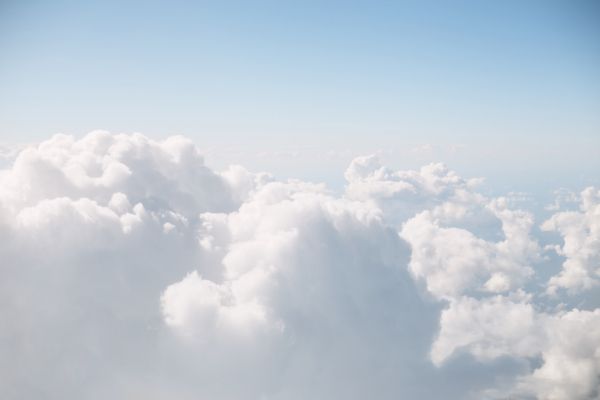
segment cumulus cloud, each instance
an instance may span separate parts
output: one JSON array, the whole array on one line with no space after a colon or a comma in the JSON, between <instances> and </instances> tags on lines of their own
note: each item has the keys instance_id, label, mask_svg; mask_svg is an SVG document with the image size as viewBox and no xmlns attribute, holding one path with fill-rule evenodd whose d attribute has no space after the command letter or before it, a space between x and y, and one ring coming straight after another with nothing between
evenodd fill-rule
<instances>
[{"instance_id":1,"label":"cumulus cloud","mask_svg":"<svg viewBox=\"0 0 600 400\"><path fill-rule=\"evenodd\" d=\"M481 178L465 179L442 164L430 164L422 167L419 171L409 170L396 171L381 165L378 158L374 155L355 158L344 173L347 183L345 195L349 198L358 200L374 202L385 211L390 221L400 223L417 213L447 199L468 195L473 187L481 183Z\"/></svg>"},{"instance_id":2,"label":"cumulus cloud","mask_svg":"<svg viewBox=\"0 0 600 400\"><path fill-rule=\"evenodd\" d=\"M570 292L575 292L587 290L598 285L600 281L600 190L590 187L581 192L581 203L579 211L565 211L556 213L542 225L542 230L559 232L563 240L563 244L554 247L557 253L566 259L559 274L551 278L548 284L548 293L554 293L562 287Z\"/></svg>"},{"instance_id":3,"label":"cumulus cloud","mask_svg":"<svg viewBox=\"0 0 600 400\"><path fill-rule=\"evenodd\" d=\"M517 301L497 295L492 297L481 300L465 296L452 300L448 308L443 311L440 321L441 330L431 349L431 358L435 364L440 365L455 352L460 349L466 349L479 360L484 361L507 355L513 355L521 357L529 357L538 354L540 345L535 330L540 329L533 306L527 302Z\"/></svg>"},{"instance_id":4,"label":"cumulus cloud","mask_svg":"<svg viewBox=\"0 0 600 400\"><path fill-rule=\"evenodd\" d=\"M510 210L502 198L489 201L482 197L471 197L466 201L448 201L430 210L424 211L407 221L402 228L401 236L411 244L412 252L409 269L417 279L424 279L428 290L438 298L452 299L468 291L483 291L497 293L517 289L533 274L532 262L539 258L539 246L530 234L533 223L533 217L526 212ZM501 224L501 237L498 241L484 239L465 228L458 227L465 219L482 218L495 217Z\"/></svg>"},{"instance_id":5,"label":"cumulus cloud","mask_svg":"<svg viewBox=\"0 0 600 400\"><path fill-rule=\"evenodd\" d=\"M439 367L457 362L456 355L468 354L484 366L506 357L524 363L515 379L483 391L478 395L493 398L585 399L598 397L600 390L598 367L600 352L598 310L548 310L543 301L543 293L526 292L533 287L527 283L535 275L535 267L543 258L542 249L534 235L535 223L532 213L512 208L513 197L488 198L476 192L478 180L466 180L441 165L426 166L419 171L393 171L379 165L375 157L362 157L354 160L346 173L348 196L375 202L387 213L393 214L388 221L402 221L399 234L412 247L408 269L417 282L423 282L426 291L447 305L440 315L438 335L430 348L430 360ZM581 195L581 212L558 212L540 227L547 231L557 231L563 236L564 245L554 247L566 260L560 273L549 280L548 291L554 293L557 287L584 290L596 285L598 259L598 191L589 187ZM401 213L409 211L416 215L407 218Z\"/></svg>"},{"instance_id":6,"label":"cumulus cloud","mask_svg":"<svg viewBox=\"0 0 600 400\"><path fill-rule=\"evenodd\" d=\"M0 394L5 398L291 399L376 398L500 398L510 395L548 399L585 399L599 395L599 310L552 309L530 284L542 255L535 234L536 223L530 213L513 208L507 198L489 198L477 192L478 179L465 179L441 164L432 164L415 171L395 171L380 165L375 157L357 157L346 170L347 189L339 196L323 185L294 180L277 181L269 173L254 173L235 165L218 172L206 166L198 148L183 136L156 141L139 134L127 135L95 131L80 139L62 135L18 151L0 175L0 314L6 322L0 330ZM575 262L593 279L597 192L587 188L580 213L554 215L543 226L561 233L565 244L557 248L566 258L562 274ZM550 287L564 281L559 275L550 281Z\"/></svg>"},{"instance_id":7,"label":"cumulus cloud","mask_svg":"<svg viewBox=\"0 0 600 400\"><path fill-rule=\"evenodd\" d=\"M600 373L600 310L589 311L576 309L554 313L538 311L528 297L523 295L510 297L496 296L484 299L477 299L465 297L454 300L441 316L441 331L433 345L431 355L434 363L440 365L456 352L465 351L484 362L501 357L512 357L539 360L539 366L522 375L509 387L488 390L488 394L496 399L509 397L551 399L589 399L598 397L600 386L598 377Z\"/></svg>"},{"instance_id":8,"label":"cumulus cloud","mask_svg":"<svg viewBox=\"0 0 600 400\"><path fill-rule=\"evenodd\" d=\"M237 211L227 214L207 213L200 215L203 248L222 267L220 276L207 279L193 272L167 288L162 297L162 309L167 325L197 346L226 347L244 340L249 346L266 345L255 361L272 380L265 389L273 398L338 397L359 398L375 393L386 399L396 395L397 378L408 373L407 368L427 368L420 357L428 344L423 340L408 340L412 336L426 333L434 321L426 316L433 313L419 298L403 268L406 262L408 249L394 230L384 224L380 210L369 204L333 197L321 186L292 181L269 183L258 189ZM388 374L400 358L407 364L396 367L397 376ZM408 386L401 391L417 395L421 389ZM266 364L260 358L266 356L278 358ZM370 370L387 372L373 375ZM395 353L397 358L387 356L387 352Z\"/></svg>"},{"instance_id":9,"label":"cumulus cloud","mask_svg":"<svg viewBox=\"0 0 600 400\"><path fill-rule=\"evenodd\" d=\"M151 140L139 134L129 135L112 135L107 132L97 131L89 134L80 140L64 135L57 135L36 147L29 147L19 153L10 169L1 172L2 186L0 193L4 205L12 207L11 212L21 207L35 205L42 200L59 197L84 198L105 202L116 192L124 192L134 204L142 200L150 207L167 209L189 215L208 210L232 210L235 206L230 189L227 184L233 178L223 179L205 166L201 155L193 143L182 137L171 137L161 143Z\"/></svg>"}]
</instances>

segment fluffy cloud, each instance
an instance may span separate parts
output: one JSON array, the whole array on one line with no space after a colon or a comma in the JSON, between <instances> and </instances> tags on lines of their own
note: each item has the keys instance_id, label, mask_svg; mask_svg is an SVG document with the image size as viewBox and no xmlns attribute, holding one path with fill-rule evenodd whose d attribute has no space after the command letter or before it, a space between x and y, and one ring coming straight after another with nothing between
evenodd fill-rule
<instances>
[{"instance_id":1,"label":"fluffy cloud","mask_svg":"<svg viewBox=\"0 0 600 400\"><path fill-rule=\"evenodd\" d=\"M598 310L551 310L529 286L541 257L532 214L511 208L505 198L489 198L475 192L479 179L464 179L439 163L413 171L394 171L380 165L375 157L355 158L345 173L347 188L340 197L323 185L297 181L276 181L267 173L252 173L237 165L217 173L206 166L196 145L179 136L156 142L141 135L116 135L95 131L79 140L62 135L19 151L8 167L0 171L0 314L6 322L0 330L0 394L6 398L290 399L373 398L461 398L500 397L511 394L549 399L584 398L598 396ZM579 260L592 277L589 254L593 254L597 196L589 189L577 218L556 214L544 226L564 235L565 272L571 259ZM507 367L496 361L505 358L516 360Z\"/></svg>"},{"instance_id":2,"label":"fluffy cloud","mask_svg":"<svg viewBox=\"0 0 600 400\"><path fill-rule=\"evenodd\" d=\"M236 208L235 198L242 196L230 179L220 176L204 166L196 147L186 139L175 137L158 143L140 135L111 135L105 132L95 132L80 140L60 135L19 153L11 167L0 172L0 242L1 270L0 311L7 322L0 333L0 342L5 356L1 364L4 398L56 397L69 398L89 398L125 388L134 392L142 389L141 384L134 384L149 371L141 365L144 354L151 354L163 325L158 301L165 288L182 277L202 260L202 252L196 234L196 216L199 212L231 210ZM128 385L117 384L120 375L129 377Z\"/></svg>"},{"instance_id":3,"label":"fluffy cloud","mask_svg":"<svg viewBox=\"0 0 600 400\"><path fill-rule=\"evenodd\" d=\"M467 180L462 178L455 172L448 169L444 164L430 164L423 167L418 171L411 170L405 171L394 171L381 165L377 157L373 155L354 158L344 175L347 181L345 197L358 200L374 202L386 212L386 216L391 222L400 223L411 217L418 212L429 208L446 200L472 195L472 189L482 181L476 178Z\"/></svg>"},{"instance_id":4,"label":"fluffy cloud","mask_svg":"<svg viewBox=\"0 0 600 400\"><path fill-rule=\"evenodd\" d=\"M539 326L544 331L541 339L544 344L540 352L543 364L531 374L522 378L517 387L518 392L533 394L540 398L547 399L579 399L598 398L600 394L600 310L588 311L575 309L568 312L563 312L550 316L542 316L544 323Z\"/></svg>"},{"instance_id":5,"label":"fluffy cloud","mask_svg":"<svg viewBox=\"0 0 600 400\"><path fill-rule=\"evenodd\" d=\"M513 298L496 296L481 300L465 297L452 301L441 317L441 332L432 347L432 361L440 365L456 352L465 351L471 354L477 359L485 362L501 357L512 357L539 360L540 366L521 376L509 387L487 390L492 398L504 398L509 397L565 400L570 399L589 399L598 397L600 368L600 310L589 311L576 309L554 313L538 312L527 296L513 296Z\"/></svg>"},{"instance_id":6,"label":"fluffy cloud","mask_svg":"<svg viewBox=\"0 0 600 400\"><path fill-rule=\"evenodd\" d=\"M508 198L489 199L475 191L480 179L465 179L441 164L430 164L417 171L393 171L380 165L374 156L356 158L344 174L348 182L346 197L374 203L383 210L388 221L401 227L400 235L411 245L412 253L409 268L414 277L425 281L428 291L440 299L448 299L458 296L467 291L503 292L518 288L533 274L532 264L540 257L540 250L536 240L530 234L534 223L532 215L523 211L510 209Z\"/></svg>"},{"instance_id":7,"label":"fluffy cloud","mask_svg":"<svg viewBox=\"0 0 600 400\"><path fill-rule=\"evenodd\" d=\"M139 134L129 135L112 135L100 130L89 134L80 140L64 135L57 135L36 147L29 147L19 153L10 169L2 171L0 178L2 182L0 197L5 207L12 207L9 211L14 212L23 207L36 205L40 201L58 197L87 198L106 203L115 192L124 192L134 205L143 199L148 207L167 209L188 215L208 210L230 211L236 207L228 183L234 180L230 173L225 180L205 166L197 148L188 140L182 137L171 137L162 142L153 141Z\"/></svg>"},{"instance_id":8,"label":"fluffy cloud","mask_svg":"<svg viewBox=\"0 0 600 400\"><path fill-rule=\"evenodd\" d=\"M543 293L529 293L522 288L533 288L528 283L535 274L535 268L543 259L543 252L534 235L535 225L532 213L512 209L510 198L488 198L475 192L478 180L465 180L441 165L426 166L419 171L395 172L379 165L374 156L355 159L345 175L348 181L347 196L374 202L390 215L389 221L401 222L400 236L412 247L408 269L417 282L423 282L427 292L448 305L440 315L438 336L431 345L430 360L439 367L457 365L461 355L468 354L484 366L501 359L520 360L518 377L481 392L477 396L493 398L585 399L598 397L600 391L599 366L600 359L599 310L551 310L543 303ZM596 285L599 250L598 246L598 191L589 187L582 194L581 212L558 212L542 225L542 229L558 231L563 237L564 245L551 247L566 258L562 272L549 280L549 291L555 293L557 286L579 291ZM407 210L416 215L406 218Z\"/></svg>"},{"instance_id":9,"label":"fluffy cloud","mask_svg":"<svg viewBox=\"0 0 600 400\"><path fill-rule=\"evenodd\" d=\"M438 298L452 299L468 291L504 292L521 287L533 273L532 262L539 258L539 245L530 235L534 219L526 212L509 210L503 198L490 201L477 197L469 202L447 202L430 210L424 211L407 221L402 228L401 235L411 245L412 254L409 266L411 272L418 279L424 279L428 290ZM495 217L501 224L501 239L496 241L483 239L467 229L459 227L465 220L474 217L478 218Z\"/></svg>"},{"instance_id":10,"label":"fluffy cloud","mask_svg":"<svg viewBox=\"0 0 600 400\"><path fill-rule=\"evenodd\" d=\"M449 307L443 311L440 321L441 330L431 349L431 359L438 366L459 349L466 349L479 360L486 361L502 356L511 355L522 357L530 357L538 353L541 345L535 331L540 329L533 306L527 302L516 301L499 295L482 300L478 300L470 297L462 297L451 301Z\"/></svg>"},{"instance_id":11,"label":"fluffy cloud","mask_svg":"<svg viewBox=\"0 0 600 400\"><path fill-rule=\"evenodd\" d=\"M384 224L380 210L371 204L336 198L327 193L324 187L300 182L273 182L260 187L237 211L227 214L206 213L201 215L201 246L221 267L220 275L210 279L193 272L167 288L162 297L162 309L167 325L193 345L224 349L244 341L249 346L262 345L268 347L253 356L252 362L262 368L262 373L272 378L262 394L282 399L295 398L364 397L374 392L384 399L394 397L398 390L416 396L422 388L415 387L398 388L398 379L405 380L409 368L426 368L421 358L428 344L425 340L408 340L412 336L425 334L432 326L434 309L421 301L404 269L408 250L394 230ZM405 364L395 366L396 375L387 375L401 358ZM265 364L265 356L277 358ZM234 367L227 373L240 374ZM388 371L381 375L370 371Z\"/></svg>"},{"instance_id":12,"label":"fluffy cloud","mask_svg":"<svg viewBox=\"0 0 600 400\"><path fill-rule=\"evenodd\" d=\"M562 266L562 270L558 275L551 278L548 284L548 293L554 293L562 287L570 292L575 292L587 290L598 285L600 281L600 191L590 187L581 192L581 200L580 211L569 211L556 213L541 226L544 230L558 232L562 237L564 242L562 246L555 246L554 248L558 254L567 258Z\"/></svg>"}]
</instances>

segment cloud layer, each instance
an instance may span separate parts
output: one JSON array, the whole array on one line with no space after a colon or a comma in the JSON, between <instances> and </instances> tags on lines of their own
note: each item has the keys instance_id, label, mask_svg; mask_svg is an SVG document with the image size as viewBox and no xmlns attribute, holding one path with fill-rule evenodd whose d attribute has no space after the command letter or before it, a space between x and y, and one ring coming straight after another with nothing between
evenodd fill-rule
<instances>
[{"instance_id":1,"label":"cloud layer","mask_svg":"<svg viewBox=\"0 0 600 400\"><path fill-rule=\"evenodd\" d=\"M95 131L79 140L63 135L18 151L8 167L0 171L0 314L6 322L0 330L0 394L4 398L131 399L180 399L489 398L587 399L600 397L600 310L584 300L596 297L600 263L600 192L594 188L583 189L579 211L557 210L544 221L536 221L530 212L513 208L509 198L490 198L476 191L480 179L465 179L441 164L426 165L417 171L394 171L381 165L374 156L356 158L344 173L347 183L344 193L336 194L323 185L294 180L278 181L266 173L253 173L235 165L221 172L207 168L197 147L184 137L173 137L159 142L140 135L116 135ZM550 279L539 272L550 260L558 260ZM541 245L543 234L552 235L550 244Z\"/></svg>"}]
</instances>

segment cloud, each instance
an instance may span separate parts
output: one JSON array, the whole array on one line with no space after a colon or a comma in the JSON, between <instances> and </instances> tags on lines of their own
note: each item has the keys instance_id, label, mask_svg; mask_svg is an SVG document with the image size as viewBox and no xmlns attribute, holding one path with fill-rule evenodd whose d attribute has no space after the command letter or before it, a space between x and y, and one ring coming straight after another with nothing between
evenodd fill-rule
<instances>
[{"instance_id":1,"label":"cloud","mask_svg":"<svg viewBox=\"0 0 600 400\"><path fill-rule=\"evenodd\" d=\"M433 345L431 354L433 362L439 365L445 362L455 353L462 350L471 354L478 360L485 362L501 357L511 357L538 360L540 365L516 379L509 387L487 390L491 398L505 398L511 396L522 398L559 399L582 399L597 398L600 385L598 378L600 371L600 310L589 311L575 309L565 312L549 313L536 310L529 296L516 296L512 298L498 295L490 298L478 299L463 297L452 301L441 317L441 331Z\"/></svg>"},{"instance_id":2,"label":"cloud","mask_svg":"<svg viewBox=\"0 0 600 400\"><path fill-rule=\"evenodd\" d=\"M196 233L196 216L199 212L229 210L236 208L235 199L244 197L232 176L245 174L234 171L223 177L204 166L196 147L187 140L178 137L156 142L140 135L111 135L105 132L95 132L80 140L60 135L20 153L11 167L0 173L0 243L1 269L0 311L7 323L0 333L0 341L5 357L1 364L4 398L58 397L65 398L93 398L104 393L123 398L122 389L147 392L141 384L150 372L144 365L146 357L160 358L155 349L164 326L158 305L161 294L168 285L178 280L202 261L202 252ZM118 383L122 376L127 378L127 385ZM128 387L139 381L135 389Z\"/></svg>"},{"instance_id":3,"label":"cloud","mask_svg":"<svg viewBox=\"0 0 600 400\"><path fill-rule=\"evenodd\" d=\"M422 167L419 171L409 170L394 171L380 164L379 160L375 155L354 158L344 174L347 182L345 196L351 199L375 202L385 213L390 222L400 224L420 211L425 210L445 200L471 195L471 189L480 183L482 179L464 179L441 163L429 164Z\"/></svg>"},{"instance_id":4,"label":"cloud","mask_svg":"<svg viewBox=\"0 0 600 400\"><path fill-rule=\"evenodd\" d=\"M222 268L221 275L211 280L193 272L167 288L162 297L162 308L166 323L195 346L227 349L233 343L245 342L249 346L266 346L253 360L271 380L265 390L273 398L340 397L359 398L376 392L383 398L392 398L400 390L417 395L419 388L396 388L398 378L408 373L408 367L425 368L421 355L429 344L424 340L408 340L414 335L422 334L431 329L435 310L419 298L404 268L409 250L395 231L384 224L380 210L370 204L332 197L322 186L293 181L268 183L257 190L237 211L227 214L201 214L204 247ZM397 375L373 375L370 370L390 370L398 360L387 352L393 352L407 364L396 368ZM231 368L227 372L236 376L244 372ZM277 357L266 364L262 357ZM236 357L224 350L230 358Z\"/></svg>"},{"instance_id":5,"label":"cloud","mask_svg":"<svg viewBox=\"0 0 600 400\"><path fill-rule=\"evenodd\" d=\"M477 299L469 297L460 297L451 301L448 308L443 311L440 322L441 328L439 335L431 348L431 358L435 364L440 365L460 349L466 349L477 359L481 361L488 361L498 357L509 355L520 357L531 357L539 353L541 344L535 331L540 327L534 307L528 302L511 299L507 297L497 295L483 299Z\"/></svg>"},{"instance_id":6,"label":"cloud","mask_svg":"<svg viewBox=\"0 0 600 400\"><path fill-rule=\"evenodd\" d=\"M153 141L139 134L129 135L112 135L100 130L89 134L80 140L64 135L57 135L36 147L28 147L17 156L11 169L2 171L2 188L0 194L4 204L14 207L32 206L45 199L63 196L71 198L88 198L98 201L106 201L116 192L124 192L133 204L144 200L147 207L162 208L189 215L208 210L232 210L235 206L227 182L204 165L203 158L192 142L182 137L171 137L161 142Z\"/></svg>"},{"instance_id":7,"label":"cloud","mask_svg":"<svg viewBox=\"0 0 600 400\"><path fill-rule=\"evenodd\" d=\"M558 212L542 224L542 230L558 232L562 236L563 245L554 247L557 253L566 259L559 274L551 278L548 284L548 293L554 293L562 287L572 293L587 290L598 285L600 281L600 191L590 187L581 192L581 200L580 211L570 211Z\"/></svg>"},{"instance_id":8,"label":"cloud","mask_svg":"<svg viewBox=\"0 0 600 400\"><path fill-rule=\"evenodd\" d=\"M417 214L401 223L400 235L412 247L408 269L417 282L424 282L426 291L447 305L440 315L438 336L431 345L430 359L437 366L451 368L464 361L459 356L466 353L483 365L491 365L500 358L518 360L521 366L513 368L517 376L477 394L489 398L585 399L597 397L600 390L599 372L600 351L598 310L551 310L543 301L543 293L529 292L536 265L542 261L542 250L534 234L535 222L531 213L510 208L515 202L510 197L488 198L474 191L477 181L466 181L439 164L425 167L418 172L395 172L379 165L375 157L363 157L353 161L345 175L349 182L347 196L375 202L386 212L394 214L388 220L398 218L398 208L410 209ZM577 271L575 278L594 276L598 251L596 230L598 191L589 187L582 194L581 212L558 212L541 226L546 230L557 230L564 238L564 245L556 249L568 258L560 274L549 281L551 289L559 283L567 287L581 286L588 288L596 284L577 279L565 280L568 273Z\"/></svg>"},{"instance_id":9,"label":"cloud","mask_svg":"<svg viewBox=\"0 0 600 400\"><path fill-rule=\"evenodd\" d=\"M488 200L482 197L468 197L460 201L453 200L418 214L406 222L402 228L401 235L411 246L412 252L409 269L416 278L425 280L428 291L440 299L452 299L469 291L480 291L498 293L516 289L522 286L533 273L532 263L541 256L539 246L530 234L533 223L533 217L526 212L509 210L504 199ZM456 227L468 220L483 220L490 217L498 220L501 225L501 237L497 240L485 240L466 228Z\"/></svg>"},{"instance_id":10,"label":"cloud","mask_svg":"<svg viewBox=\"0 0 600 400\"><path fill-rule=\"evenodd\" d=\"M394 171L380 165L375 157L357 157L346 170L347 189L339 196L323 185L294 180L278 181L267 173L254 173L235 165L219 172L206 166L198 148L182 136L156 141L139 134L119 135L98 131L79 139L62 135L18 151L9 167L0 172L0 314L6 322L0 330L0 394L6 398L290 399L375 398L496 398L511 394L550 399L583 398L598 395L598 310L552 309L532 284L541 256L532 214L515 209L507 198L489 198L476 191L478 179L465 179L441 164L432 164L415 171ZM548 223L566 237L561 251L569 257L571 225L591 236L596 199L590 194L575 219L554 215ZM593 251L593 238L579 250Z\"/></svg>"}]
</instances>

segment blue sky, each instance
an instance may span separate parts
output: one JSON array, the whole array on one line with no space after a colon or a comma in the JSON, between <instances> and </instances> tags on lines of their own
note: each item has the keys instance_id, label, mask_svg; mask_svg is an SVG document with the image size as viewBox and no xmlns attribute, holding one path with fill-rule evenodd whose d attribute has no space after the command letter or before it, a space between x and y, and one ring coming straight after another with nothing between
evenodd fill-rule
<instances>
[{"instance_id":1,"label":"blue sky","mask_svg":"<svg viewBox=\"0 0 600 400\"><path fill-rule=\"evenodd\" d=\"M544 176L581 185L592 182L600 167L600 7L591 1L419 2L152 2L4 1L0 7L0 138L2 142L29 142L60 132L81 136L94 128L120 132L139 131L156 138L179 133L193 138L201 147L249 153L240 159L251 167L273 169L264 154L292 152L300 159L289 172L309 178L331 180L326 170L335 160L318 161L314 151L349 153L338 161L342 165L357 153L387 151L392 164L405 167L431 161L444 161L467 174L481 173L499 180L507 173L513 186L529 170L527 186Z\"/></svg>"}]
</instances>

